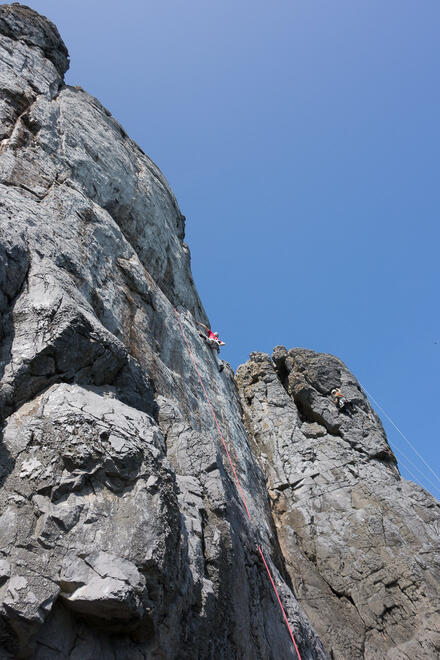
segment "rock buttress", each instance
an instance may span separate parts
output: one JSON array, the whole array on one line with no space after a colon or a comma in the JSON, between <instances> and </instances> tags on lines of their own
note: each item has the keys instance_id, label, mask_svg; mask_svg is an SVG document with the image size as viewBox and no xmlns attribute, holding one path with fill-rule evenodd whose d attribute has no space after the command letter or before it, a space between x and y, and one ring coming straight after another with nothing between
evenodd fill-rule
<instances>
[{"instance_id":1,"label":"rock buttress","mask_svg":"<svg viewBox=\"0 0 440 660\"><path fill-rule=\"evenodd\" d=\"M274 528L263 472L254 457L242 420L240 403L230 367L219 374L210 352L198 334L195 321L208 321L191 277L189 249L184 242L184 219L163 175L97 100L79 88L66 86L62 77L68 65L67 51L54 25L31 10L17 4L0 6L1 145L0 150L0 413L1 417L0 534L0 654L2 658L65 659L240 658L292 658L291 641L257 550L257 541L264 550L304 660L326 658L322 645L293 593L283 564ZM176 307L237 469L254 523L250 526L220 446L209 406L203 395L175 316Z\"/></svg>"},{"instance_id":2,"label":"rock buttress","mask_svg":"<svg viewBox=\"0 0 440 660\"><path fill-rule=\"evenodd\" d=\"M356 380L341 361L332 356L303 349L277 347L272 357L259 353L251 354L250 361L238 368L236 377L244 413L244 421L260 464L266 475L279 542L296 595L316 629L329 655L337 660L360 659L434 658L440 655L440 505L432 496L415 484L401 478L381 424ZM330 391L339 386L352 405L344 412L336 408Z\"/></svg>"}]
</instances>

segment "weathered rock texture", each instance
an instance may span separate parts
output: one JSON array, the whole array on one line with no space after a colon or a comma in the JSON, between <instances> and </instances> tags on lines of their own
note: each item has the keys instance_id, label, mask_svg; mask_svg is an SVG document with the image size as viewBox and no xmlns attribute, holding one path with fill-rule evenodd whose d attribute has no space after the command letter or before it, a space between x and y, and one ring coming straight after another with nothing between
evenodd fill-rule
<instances>
[{"instance_id":1,"label":"weathered rock texture","mask_svg":"<svg viewBox=\"0 0 440 660\"><path fill-rule=\"evenodd\" d=\"M220 374L208 348L198 334L195 320L208 322L191 276L189 251L184 240L184 219L162 174L96 99L63 83L69 55L54 25L28 8L17 4L0 6L0 232L0 413L1 417L0 530L0 658L137 660L159 658L296 658L288 632L257 549L260 543L272 572L303 659L433 657L438 651L439 505L419 487L401 480L380 423L350 375L336 359L301 351L276 350L275 361L258 354L234 376L228 365ZM176 308L237 470L253 522L249 522L177 321ZM355 405L350 417L332 408L327 392L341 381Z\"/></svg>"},{"instance_id":2,"label":"weathered rock texture","mask_svg":"<svg viewBox=\"0 0 440 660\"><path fill-rule=\"evenodd\" d=\"M238 369L237 380L243 406L245 423L260 463L265 472L281 549L296 594L329 653L336 658L434 658L440 655L440 556L439 552L440 516L439 503L421 488L401 478L380 421L370 406L357 381L338 358L303 349L276 347L272 356L254 352L249 362ZM330 390L339 386L352 404L341 412L334 404Z\"/></svg>"},{"instance_id":3,"label":"weathered rock texture","mask_svg":"<svg viewBox=\"0 0 440 660\"><path fill-rule=\"evenodd\" d=\"M230 368L220 374L193 321L207 320L191 278L188 249L184 242L184 219L162 174L97 100L80 89L65 86L62 76L67 66L67 52L54 26L25 7L0 6L3 138L0 157L1 227L0 279L2 323L0 409L3 416L0 538L1 562L1 639L4 657L65 658L277 658L292 655L290 639L257 551L257 540L262 546L275 576L293 628L306 658L325 657L322 646L295 598L280 555L263 474L253 456L241 417L241 407ZM220 447L211 412L204 399L173 308L178 306L187 336L234 457L256 526L250 526Z\"/></svg>"}]
</instances>

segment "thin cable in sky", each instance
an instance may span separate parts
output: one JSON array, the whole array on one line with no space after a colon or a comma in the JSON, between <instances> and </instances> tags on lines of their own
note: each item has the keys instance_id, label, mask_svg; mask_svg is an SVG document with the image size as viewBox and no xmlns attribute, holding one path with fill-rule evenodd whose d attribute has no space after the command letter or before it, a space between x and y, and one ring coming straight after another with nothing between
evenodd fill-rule
<instances>
[{"instance_id":1,"label":"thin cable in sky","mask_svg":"<svg viewBox=\"0 0 440 660\"><path fill-rule=\"evenodd\" d=\"M437 492L436 498L440 496L440 490L439 486L432 481L425 472L418 467L400 448L395 445L395 443L389 440L389 443L394 452L396 452L405 458L409 463L423 478L426 482L430 484L431 488ZM409 470L405 463L399 458L399 463L405 466L405 468L409 473ZM428 488L425 489L429 490Z\"/></svg>"},{"instance_id":2,"label":"thin cable in sky","mask_svg":"<svg viewBox=\"0 0 440 660\"><path fill-rule=\"evenodd\" d=\"M398 461L405 469L408 474L414 479L416 483L419 483L420 481L421 480L414 475L414 474L403 461Z\"/></svg>"},{"instance_id":3,"label":"thin cable in sky","mask_svg":"<svg viewBox=\"0 0 440 660\"><path fill-rule=\"evenodd\" d=\"M440 478L437 474L425 460L406 436L399 428L394 422L384 409L362 384L361 385L369 397L378 407L381 410L388 420L413 450L416 454L423 463L430 471L440 483Z\"/></svg>"}]
</instances>

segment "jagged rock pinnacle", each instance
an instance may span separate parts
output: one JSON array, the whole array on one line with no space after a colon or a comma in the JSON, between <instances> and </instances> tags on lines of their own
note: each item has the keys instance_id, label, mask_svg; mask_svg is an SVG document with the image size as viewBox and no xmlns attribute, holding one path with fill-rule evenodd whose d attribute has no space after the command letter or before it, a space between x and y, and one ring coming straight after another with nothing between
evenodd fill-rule
<instances>
[{"instance_id":1,"label":"jagged rock pinnacle","mask_svg":"<svg viewBox=\"0 0 440 660\"><path fill-rule=\"evenodd\" d=\"M30 48L35 47L39 48L47 59L53 63L61 76L69 69L69 58L67 48L62 40L56 27L53 23L30 8L19 3L13 3L9 5L3 5L0 9L0 33L13 40L22 42Z\"/></svg>"}]
</instances>

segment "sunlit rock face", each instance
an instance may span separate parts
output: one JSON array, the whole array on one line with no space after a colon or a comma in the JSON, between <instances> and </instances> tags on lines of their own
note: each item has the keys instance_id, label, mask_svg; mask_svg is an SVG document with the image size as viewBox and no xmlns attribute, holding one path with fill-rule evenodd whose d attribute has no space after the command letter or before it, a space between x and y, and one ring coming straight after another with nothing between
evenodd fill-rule
<instances>
[{"instance_id":1,"label":"sunlit rock face","mask_svg":"<svg viewBox=\"0 0 440 660\"><path fill-rule=\"evenodd\" d=\"M300 350L276 349L273 359L257 353L234 375L228 364L221 373L195 322L209 323L191 276L189 250L184 241L184 219L162 173L95 98L63 83L69 55L55 26L32 10L16 3L0 6L0 353L0 658L139 660L157 658L295 658L292 642L258 550L259 544L266 558L303 659L436 657L437 652L439 505L421 489L401 479L380 424L352 377L335 358ZM178 322L180 321L234 463L249 510L249 520ZM328 391L341 384L355 407L346 416L335 409Z\"/></svg>"},{"instance_id":2,"label":"sunlit rock face","mask_svg":"<svg viewBox=\"0 0 440 660\"><path fill-rule=\"evenodd\" d=\"M336 658L432 658L438 656L440 648L439 588L440 582L440 558L439 549L440 515L439 503L421 488L401 478L380 421L370 406L359 384L342 362L333 356L302 349L287 350L280 346L275 348L272 356L254 352L249 362L239 368L236 376L243 407L245 424L255 453L265 474L281 551L296 594L329 653ZM335 405L331 390L340 387L350 404L341 410Z\"/></svg>"}]
</instances>

